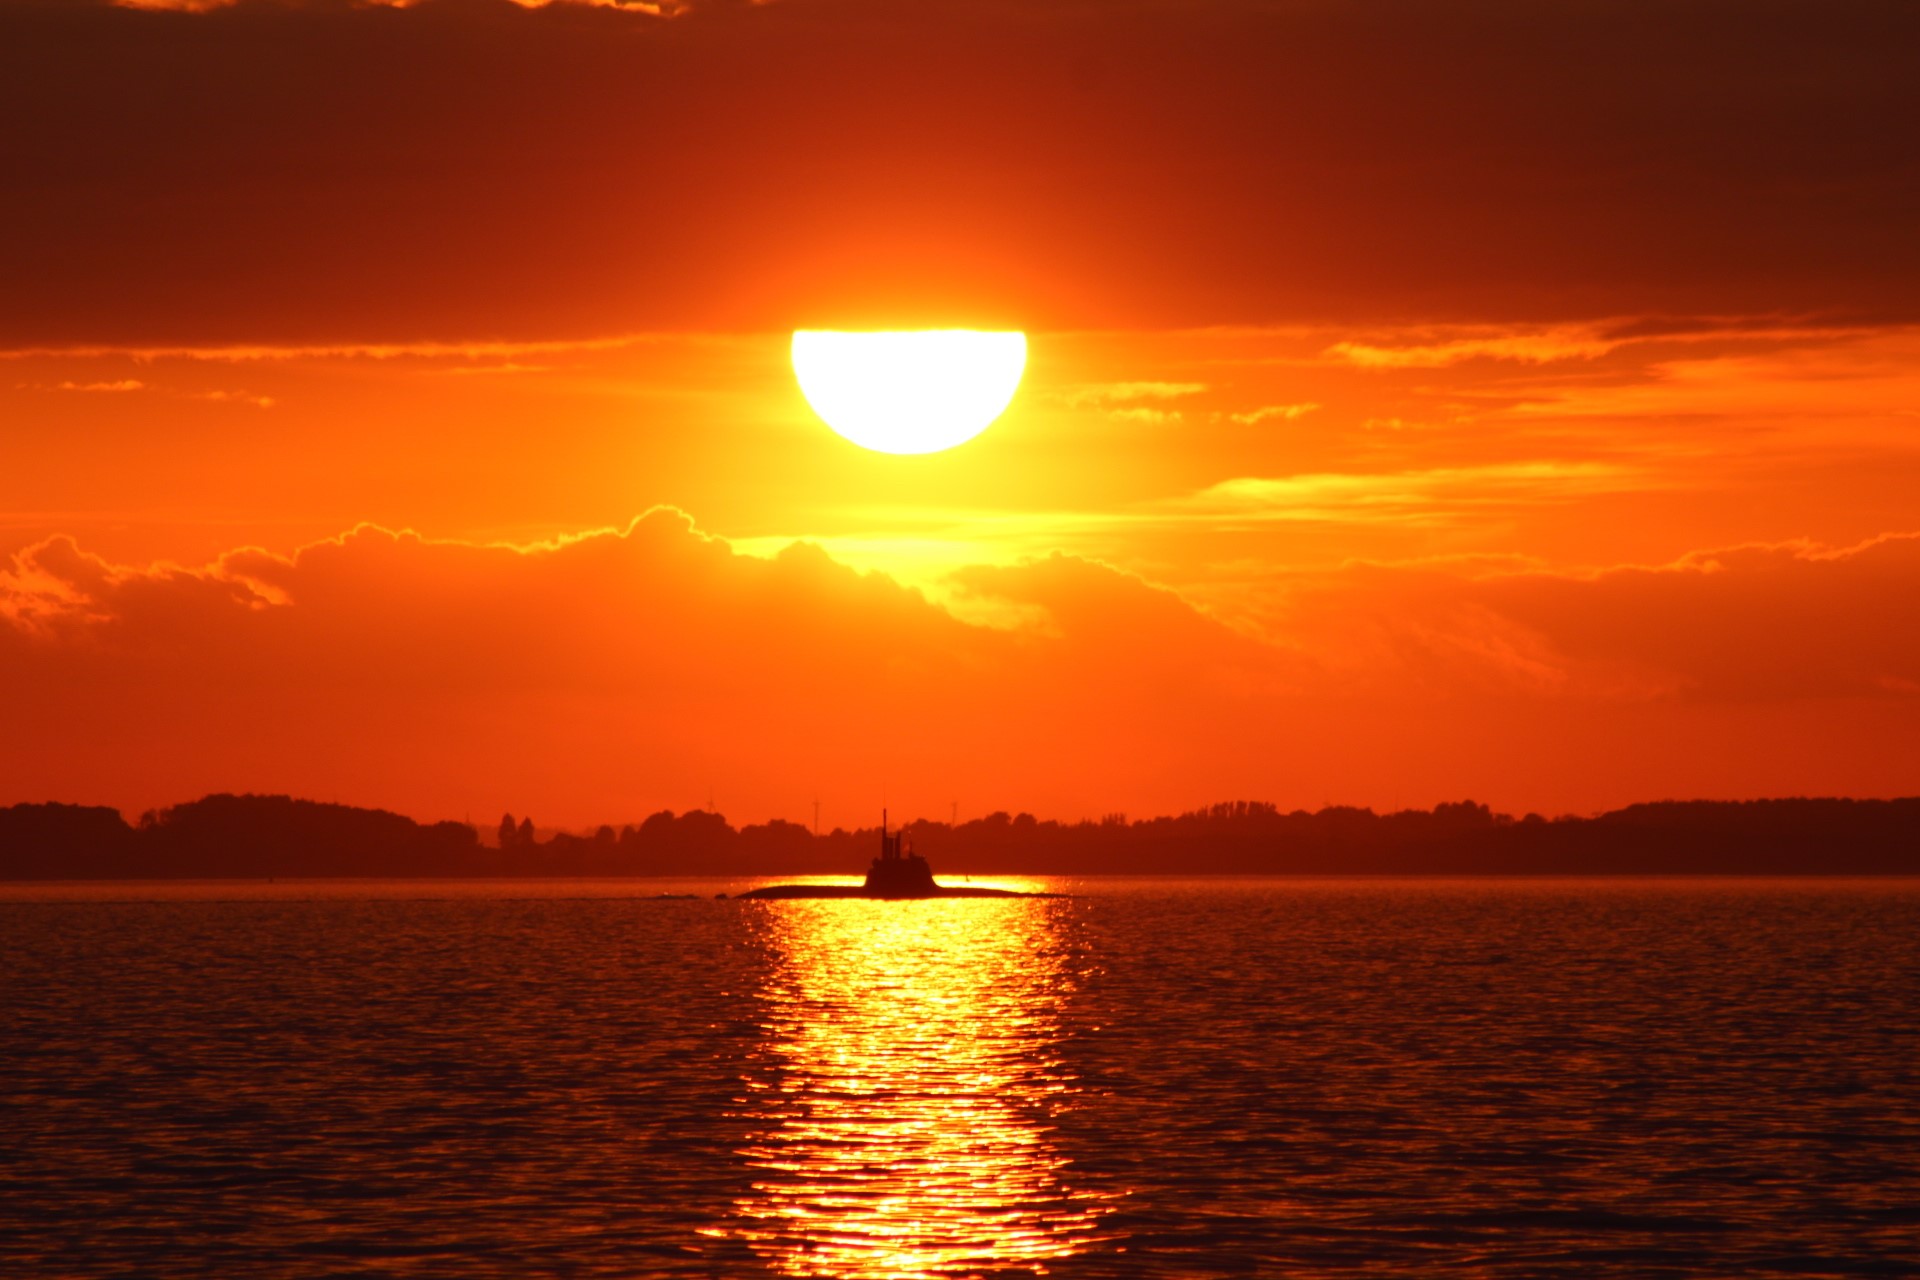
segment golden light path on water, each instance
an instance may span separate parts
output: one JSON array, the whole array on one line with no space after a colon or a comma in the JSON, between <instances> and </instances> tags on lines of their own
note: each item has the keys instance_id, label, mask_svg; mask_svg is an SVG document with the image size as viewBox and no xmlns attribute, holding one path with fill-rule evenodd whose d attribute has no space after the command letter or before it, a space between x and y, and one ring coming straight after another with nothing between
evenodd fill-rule
<instances>
[{"instance_id":1,"label":"golden light path on water","mask_svg":"<svg viewBox=\"0 0 1920 1280\"><path fill-rule=\"evenodd\" d=\"M1017 1270L1030 1274L1093 1243L1104 1205L1072 1188L1071 1169L1054 1142L1049 1119L1072 1100L1074 1082L1057 1053L1059 1005L1070 976L1054 933L1059 902L974 900L937 902L800 901L767 903L759 924L775 960L764 992L771 1052L748 1073L746 1106L763 1124L742 1155L760 1175L725 1233L745 1239L775 1270L787 1275L899 1280Z\"/></svg>"}]
</instances>

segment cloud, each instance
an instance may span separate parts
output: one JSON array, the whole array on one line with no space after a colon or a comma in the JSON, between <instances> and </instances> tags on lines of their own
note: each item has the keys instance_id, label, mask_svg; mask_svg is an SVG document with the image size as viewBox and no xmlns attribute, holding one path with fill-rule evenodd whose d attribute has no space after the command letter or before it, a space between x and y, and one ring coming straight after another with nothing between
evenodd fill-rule
<instances>
[{"instance_id":1,"label":"cloud","mask_svg":"<svg viewBox=\"0 0 1920 1280\"><path fill-rule=\"evenodd\" d=\"M1239 689L1272 677L1279 653L1241 638L1171 594L1101 565L1064 558L969 577L965 590L1031 621L1015 629L968 624L883 575L857 573L804 543L767 557L743 555L664 508L623 528L523 546L439 542L367 525L288 555L240 548L201 568L116 566L59 537L0 561L0 691L13 723L0 762L22 786L58 767L95 777L130 768L153 779L155 791L246 785L305 791L350 784L360 795L380 777L463 779L408 786L415 796L471 789L491 802L531 793L583 820L636 787L635 810L679 794L688 804L717 777L759 805L819 778L879 780L1018 798L1021 774L1005 747L1050 744L1063 763L1047 785L1053 798L1149 775L1177 744L1152 742L1134 716L1218 715Z\"/></svg>"},{"instance_id":2,"label":"cloud","mask_svg":"<svg viewBox=\"0 0 1920 1280\"><path fill-rule=\"evenodd\" d=\"M1209 389L1207 384L1197 382L1150 381L1125 381L1077 385L1050 393L1047 399L1071 409L1100 408L1113 420L1154 426L1180 422L1183 414L1177 409L1164 407L1159 403L1203 394Z\"/></svg>"},{"instance_id":3,"label":"cloud","mask_svg":"<svg viewBox=\"0 0 1920 1280\"><path fill-rule=\"evenodd\" d=\"M58 384L40 389L69 392L117 394L139 391L145 389L146 384L138 380L130 379L117 379L87 382L64 381Z\"/></svg>"},{"instance_id":4,"label":"cloud","mask_svg":"<svg viewBox=\"0 0 1920 1280\"><path fill-rule=\"evenodd\" d=\"M1170 517L1237 523L1279 521L1411 522L1445 520L1464 509L1561 503L1597 493L1638 490L1654 482L1641 471L1614 463L1539 460L1523 462L1378 473L1314 473L1275 477L1240 477L1219 482L1187 497L1160 504L1160 512Z\"/></svg>"},{"instance_id":5,"label":"cloud","mask_svg":"<svg viewBox=\"0 0 1920 1280\"><path fill-rule=\"evenodd\" d=\"M1627 565L1576 573L1439 563L1406 565L1355 564L1323 575L1302 575L1270 625L1357 679L1446 689L1546 693L1581 699L1661 700L1681 704L1781 703L1814 699L1905 699L1920 687L1920 613L1909 604L1920 592L1920 534L1899 532L1841 548L1806 542L1750 545L1696 552L1660 566ZM1335 656L1335 636L1344 637L1345 659Z\"/></svg>"},{"instance_id":6,"label":"cloud","mask_svg":"<svg viewBox=\"0 0 1920 1280\"><path fill-rule=\"evenodd\" d=\"M597 337L520 341L433 341L374 343L264 344L259 343L163 345L156 344L21 346L0 349L0 360L124 358L144 363L170 359L239 364L334 360L511 361L521 357L603 352L660 340L659 335L629 333Z\"/></svg>"},{"instance_id":7,"label":"cloud","mask_svg":"<svg viewBox=\"0 0 1920 1280\"><path fill-rule=\"evenodd\" d=\"M680 17L693 11L694 5L680 0L512 0L515 4L532 9L542 8L557 4L571 4L589 7L610 9L658 18Z\"/></svg>"},{"instance_id":8,"label":"cloud","mask_svg":"<svg viewBox=\"0 0 1920 1280\"><path fill-rule=\"evenodd\" d=\"M1129 406L1110 410L1108 416L1119 421L1134 422L1150 425L1162 425L1183 420L1179 410L1169 410L1146 406Z\"/></svg>"},{"instance_id":9,"label":"cloud","mask_svg":"<svg viewBox=\"0 0 1920 1280\"><path fill-rule=\"evenodd\" d=\"M1229 420L1242 425L1253 425L1272 420L1293 421L1320 409L1321 405L1309 402L1267 405L1252 410L1228 413Z\"/></svg>"},{"instance_id":10,"label":"cloud","mask_svg":"<svg viewBox=\"0 0 1920 1280\"><path fill-rule=\"evenodd\" d=\"M601 8L653 17L674 17L690 12L693 6L680 0L505 0L518 8L536 10L556 5ZM116 7L135 10L200 14L247 5L267 7L263 0L109 0ZM421 4L424 0L310 0L304 7L319 9L390 8L405 9ZM271 0L280 7L285 7L286 0Z\"/></svg>"},{"instance_id":11,"label":"cloud","mask_svg":"<svg viewBox=\"0 0 1920 1280\"><path fill-rule=\"evenodd\" d=\"M1920 331L1911 326L1891 326L1875 330L1856 329L1809 334L1760 330L1744 345L1720 352L1662 351L1631 378L1513 388L1522 401L1512 409L1517 416L1544 419L1610 418L1647 421L1688 417L1746 421L1799 419L1819 433L1830 433L1837 418L1890 417L1915 405L1914 357L1920 349Z\"/></svg>"},{"instance_id":12,"label":"cloud","mask_svg":"<svg viewBox=\"0 0 1920 1280\"><path fill-rule=\"evenodd\" d=\"M1656 672L1687 698L1750 700L1795 698L1907 696L1920 680L1920 611L1912 607L1920 585L1920 534L1887 534L1849 547L1832 547L1806 541L1750 545L1693 553L1665 566L1612 568L1584 578L1533 574L1489 581L1482 588L1487 605L1540 634L1577 662Z\"/></svg>"},{"instance_id":13,"label":"cloud","mask_svg":"<svg viewBox=\"0 0 1920 1280\"><path fill-rule=\"evenodd\" d=\"M1607 335L1592 325L1570 325L1528 330L1478 327L1463 332L1447 331L1435 340L1421 341L1414 335L1403 336L1399 342L1388 346L1359 341L1339 341L1328 348L1325 355L1350 364L1371 369L1441 368L1476 359L1512 361L1527 364L1544 364L1572 360L1591 360L1608 354L1623 344L1624 339Z\"/></svg>"},{"instance_id":14,"label":"cloud","mask_svg":"<svg viewBox=\"0 0 1920 1280\"><path fill-rule=\"evenodd\" d=\"M276 401L273 397L242 390L221 389L183 390L162 387L137 379L122 378L82 382L67 380L54 384L23 384L17 389L91 394L125 394L139 392L152 392L177 397L221 403L240 403L263 409L274 407Z\"/></svg>"},{"instance_id":15,"label":"cloud","mask_svg":"<svg viewBox=\"0 0 1920 1280\"><path fill-rule=\"evenodd\" d=\"M117 7L129 9L160 12L205 13L239 4L242 0L110 0Z\"/></svg>"},{"instance_id":16,"label":"cloud","mask_svg":"<svg viewBox=\"0 0 1920 1280\"><path fill-rule=\"evenodd\" d=\"M1700 552L1667 565L1560 574L1445 561L1269 575L1274 598L1261 636L1220 622L1179 594L1093 560L1064 555L958 572L952 587L999 623L970 623L882 574L855 572L808 543L749 556L664 508L623 527L521 546L440 541L366 525L286 555L244 547L201 567L117 565L57 537L0 560L0 699L10 712L0 769L13 792L156 803L221 787L335 795L433 816L530 808L545 821L589 822L702 803L710 786L735 816L799 814L816 786L863 809L884 790L906 811L941 812L952 797L1054 813L1156 812L1238 793L1304 804L1395 789L1408 803L1476 793L1516 807L1573 808L1663 794L1910 789L1920 664L1920 534L1896 534L1847 548L1791 544Z\"/></svg>"},{"instance_id":17,"label":"cloud","mask_svg":"<svg viewBox=\"0 0 1920 1280\"><path fill-rule=\"evenodd\" d=\"M1050 398L1069 408L1122 405L1143 401L1161 401L1188 397L1206 392L1207 384L1195 382L1143 381L1127 381L1108 383L1088 384L1067 388L1053 393Z\"/></svg>"},{"instance_id":18,"label":"cloud","mask_svg":"<svg viewBox=\"0 0 1920 1280\"><path fill-rule=\"evenodd\" d=\"M95 5L0 5L0 110L46 124L9 142L10 199L0 203L0 273L10 286L0 343L233 343L664 330L713 332L897 323L1007 323L1030 329L1157 328L1444 316L1542 326L1532 345L1446 337L1419 351L1352 349L1342 360L1577 359L1556 322L1603 315L1782 312L1913 317L1920 276L1914 152L1898 122L1920 113L1908 60L1920 19L1907 0L1542 6L1530 0L1387 1L1387 7L1224 0L1024 4L875 0L699 4L673 24L646 19L643 6L424 2L410 7L259 1L190 17Z\"/></svg>"},{"instance_id":19,"label":"cloud","mask_svg":"<svg viewBox=\"0 0 1920 1280\"><path fill-rule=\"evenodd\" d=\"M203 391L186 393L192 398L219 403L239 403L262 409L272 408L277 402L274 397L243 391L215 389Z\"/></svg>"},{"instance_id":20,"label":"cloud","mask_svg":"<svg viewBox=\"0 0 1920 1280\"><path fill-rule=\"evenodd\" d=\"M953 573L952 581L963 595L1000 605L1025 606L1037 623L1031 631L1060 646L1059 663L1079 671L1078 680L1105 686L1105 674L1122 676L1136 695L1148 674L1183 698L1194 696L1210 683L1242 691L1259 686L1272 693L1305 678L1299 655L1259 642L1226 627L1200 611L1178 593L1098 561L1057 553L1016 565L968 566Z\"/></svg>"}]
</instances>

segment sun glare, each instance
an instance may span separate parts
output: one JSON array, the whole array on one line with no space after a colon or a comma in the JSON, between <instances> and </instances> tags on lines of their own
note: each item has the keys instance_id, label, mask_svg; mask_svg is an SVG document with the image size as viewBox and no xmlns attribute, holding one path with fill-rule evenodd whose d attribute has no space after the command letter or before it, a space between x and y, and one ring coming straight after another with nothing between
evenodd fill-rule
<instances>
[{"instance_id":1,"label":"sun glare","mask_svg":"<svg viewBox=\"0 0 1920 1280\"><path fill-rule=\"evenodd\" d=\"M1026 364L1027 343L1024 333L962 330L855 332L800 330L792 336L792 364L802 392L813 410L842 437L867 449L894 454L924 454L949 449L978 435L1004 412L1017 389Z\"/></svg>"}]
</instances>

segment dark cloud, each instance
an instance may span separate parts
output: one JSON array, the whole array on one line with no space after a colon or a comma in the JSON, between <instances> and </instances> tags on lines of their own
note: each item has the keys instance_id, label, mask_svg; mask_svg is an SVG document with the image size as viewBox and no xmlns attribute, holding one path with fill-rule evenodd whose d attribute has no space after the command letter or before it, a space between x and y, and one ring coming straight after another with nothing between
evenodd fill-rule
<instances>
[{"instance_id":1,"label":"dark cloud","mask_svg":"<svg viewBox=\"0 0 1920 1280\"><path fill-rule=\"evenodd\" d=\"M1551 638L1555 649L1577 662L1640 671L1670 682L1676 693L1687 698L1746 701L1828 697L1913 698L1920 691L1920 535L1902 534L1875 539L1854 548L1832 549L1801 544L1744 547L1693 554L1668 567L1616 569L1587 579L1532 574L1487 584L1483 597L1507 616Z\"/></svg>"},{"instance_id":2,"label":"dark cloud","mask_svg":"<svg viewBox=\"0 0 1920 1280\"><path fill-rule=\"evenodd\" d=\"M526 10L499 0L429 0L408 9L259 1L192 15L44 2L0 6L0 266L9 288L0 341L15 343L521 336L961 315L1041 326L1160 326L1344 316L1492 317L1786 311L1913 315L1920 284L1920 167L1908 122L1920 117L1920 9L1905 0L1638 0L1546 4L1533 0L1020 0L792 0L771 6L707 4L672 22L578 4Z\"/></svg>"},{"instance_id":3,"label":"dark cloud","mask_svg":"<svg viewBox=\"0 0 1920 1280\"><path fill-rule=\"evenodd\" d=\"M1656 701L1677 704L1780 703L1817 699L1912 700L1920 689L1920 534L1890 534L1844 549L1801 543L1747 546L1696 552L1665 566L1624 566L1586 574L1538 572L1458 572L1442 567L1355 565L1304 584L1294 593L1285 626L1321 653L1347 652L1348 661L1333 663L1361 684L1391 688L1417 687L1451 697L1512 693L1578 700Z\"/></svg>"}]
</instances>

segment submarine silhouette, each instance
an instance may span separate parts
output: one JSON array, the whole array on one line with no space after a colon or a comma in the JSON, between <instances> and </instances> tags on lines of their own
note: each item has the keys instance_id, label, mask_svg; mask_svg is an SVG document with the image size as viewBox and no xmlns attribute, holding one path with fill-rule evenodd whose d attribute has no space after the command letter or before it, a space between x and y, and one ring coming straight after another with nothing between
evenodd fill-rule
<instances>
[{"instance_id":1,"label":"submarine silhouette","mask_svg":"<svg viewBox=\"0 0 1920 1280\"><path fill-rule=\"evenodd\" d=\"M937 883L926 860L910 850L905 832L889 834L886 812L883 808L880 855L873 859L862 886L788 884L765 886L734 895L743 899L855 898L873 899L1000 898L1057 897L1064 895L971 886L943 886Z\"/></svg>"}]
</instances>

